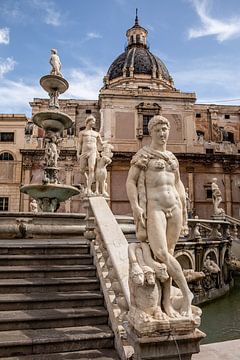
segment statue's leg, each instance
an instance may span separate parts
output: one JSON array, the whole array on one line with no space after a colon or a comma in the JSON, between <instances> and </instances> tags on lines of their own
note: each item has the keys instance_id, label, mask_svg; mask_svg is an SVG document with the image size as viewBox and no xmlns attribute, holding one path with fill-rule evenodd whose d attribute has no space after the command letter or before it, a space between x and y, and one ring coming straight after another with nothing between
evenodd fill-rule
<instances>
[{"instance_id":1,"label":"statue's leg","mask_svg":"<svg viewBox=\"0 0 240 360\"><path fill-rule=\"evenodd\" d=\"M179 236L181 229L181 215L180 218L180 222L176 214L179 215L179 209L175 208L173 211L173 216L167 221L164 211L163 211L158 207L149 206L148 209L148 213L147 230L149 243L154 254L160 261L166 264L170 277L174 280L181 290L186 300L183 312L183 315L190 315L192 295L188 287L180 265L172 254L174 249L175 244ZM168 316L173 317L177 316L176 312L174 311L170 301L170 296L171 280L168 279L163 285L163 306ZM168 249L168 245L170 245L170 249Z\"/></svg>"},{"instance_id":2,"label":"statue's leg","mask_svg":"<svg viewBox=\"0 0 240 360\"><path fill-rule=\"evenodd\" d=\"M82 158L80 157L79 165L80 169L80 172L81 176L84 176L86 184L86 188L87 187L88 181L88 177L86 172L87 164L87 158L83 157Z\"/></svg>"},{"instance_id":3,"label":"statue's leg","mask_svg":"<svg viewBox=\"0 0 240 360\"><path fill-rule=\"evenodd\" d=\"M147 232L148 236L148 240L153 253L158 260L163 263L166 264L169 275L172 276L172 271L170 270L171 266L169 257L171 256L168 252L166 235L167 223L165 213L160 209L154 209L150 206L148 209ZM177 313L174 310L171 305L170 298L170 289L171 283L169 279L163 283L163 302L162 300L164 310L169 317L177 317Z\"/></svg>"},{"instance_id":4,"label":"statue's leg","mask_svg":"<svg viewBox=\"0 0 240 360\"><path fill-rule=\"evenodd\" d=\"M96 160L96 155L95 151L90 154L90 155L88 159L88 168L89 172L88 177L88 181L87 188L88 194L92 194L92 186L94 179L94 175Z\"/></svg>"},{"instance_id":5,"label":"statue's leg","mask_svg":"<svg viewBox=\"0 0 240 360\"><path fill-rule=\"evenodd\" d=\"M174 255L174 251L175 247L180 235L182 226L182 208L176 207L172 213L172 217L168 218L167 233L166 232L167 240L167 244L169 253L171 257L171 261L173 266L174 271L174 275L171 275L173 279L178 286L182 293L183 297L183 302L181 310L181 314L185 316L191 316L191 304L193 297L193 295L189 289L187 282L182 269L180 265L173 255Z\"/></svg>"}]
</instances>

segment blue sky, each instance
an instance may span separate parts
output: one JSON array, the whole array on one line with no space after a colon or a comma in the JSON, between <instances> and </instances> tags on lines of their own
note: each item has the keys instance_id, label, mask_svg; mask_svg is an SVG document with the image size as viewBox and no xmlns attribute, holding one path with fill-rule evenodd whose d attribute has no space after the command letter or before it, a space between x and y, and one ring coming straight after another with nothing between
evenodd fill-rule
<instances>
[{"instance_id":1,"label":"blue sky","mask_svg":"<svg viewBox=\"0 0 240 360\"><path fill-rule=\"evenodd\" d=\"M39 85L39 78L50 71L49 59L51 48L57 48L62 62L62 72L70 84L69 91L62 96L66 98L97 99L98 92L102 85L102 79L111 63L123 50L126 43L125 33L134 23L136 6L138 10L140 24L148 30L148 40L151 51L163 60L174 80L176 88L188 92L196 91L198 102L231 104L236 105L240 104L240 0L87 0L0 0L0 113L25 113L30 117L30 108L28 104L34 97L47 97Z\"/></svg>"}]
</instances>

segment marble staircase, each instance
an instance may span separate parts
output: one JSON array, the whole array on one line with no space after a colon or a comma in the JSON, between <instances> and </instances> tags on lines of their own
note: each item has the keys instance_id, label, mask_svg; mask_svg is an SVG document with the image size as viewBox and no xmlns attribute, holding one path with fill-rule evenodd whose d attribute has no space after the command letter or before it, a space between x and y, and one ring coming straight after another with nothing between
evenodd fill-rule
<instances>
[{"instance_id":1,"label":"marble staircase","mask_svg":"<svg viewBox=\"0 0 240 360\"><path fill-rule=\"evenodd\" d=\"M16 239L0 240L0 359L17 360L67 360L76 359L119 359L114 347L114 335L108 323L108 313L104 305L104 301L96 271L90 251L89 240L72 238L68 240L64 239Z\"/></svg>"}]
</instances>

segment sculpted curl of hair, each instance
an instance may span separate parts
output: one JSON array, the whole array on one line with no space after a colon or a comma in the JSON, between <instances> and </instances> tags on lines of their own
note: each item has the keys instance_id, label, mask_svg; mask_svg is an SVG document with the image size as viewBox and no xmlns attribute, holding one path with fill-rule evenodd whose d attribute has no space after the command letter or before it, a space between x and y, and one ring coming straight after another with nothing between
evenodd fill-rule
<instances>
[{"instance_id":1,"label":"sculpted curl of hair","mask_svg":"<svg viewBox=\"0 0 240 360\"><path fill-rule=\"evenodd\" d=\"M169 129L170 129L170 124L168 119L160 115L156 115L149 121L148 126L148 130L150 134L152 130L156 125L161 124L166 124Z\"/></svg>"}]
</instances>

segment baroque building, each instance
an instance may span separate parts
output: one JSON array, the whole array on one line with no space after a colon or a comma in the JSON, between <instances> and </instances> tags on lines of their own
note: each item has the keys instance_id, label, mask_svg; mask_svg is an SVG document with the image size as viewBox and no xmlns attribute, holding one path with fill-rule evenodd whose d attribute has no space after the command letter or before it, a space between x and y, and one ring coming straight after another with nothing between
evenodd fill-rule
<instances>
[{"instance_id":1,"label":"baroque building","mask_svg":"<svg viewBox=\"0 0 240 360\"><path fill-rule=\"evenodd\" d=\"M103 80L104 84L97 100L74 100L70 99L60 100L60 108L70 116L74 122L74 126L63 133L59 163L60 167L60 181L70 185L77 185L81 182L76 152L79 131L84 128L85 119L90 113L96 117L96 130L100 131L102 137L114 146L113 162L109 168L108 180L111 198L111 206L114 213L130 215L131 212L126 193L125 184L131 158L136 151L150 141L147 125L153 115L161 114L169 119L171 127L168 149L175 153L179 161L181 176L190 198L189 215L209 218L213 212L211 188L212 178L216 177L223 197L222 206L228 215L239 218L240 188L239 164L240 150L240 106L196 104L196 93L188 93L177 90L165 64L151 52L147 44L147 30L140 25L137 16L134 26L127 30L127 47L111 64ZM1 175L0 198L0 211L29 211L30 198L26 195L19 193L19 184L41 183L41 169L43 165L43 133L22 115L2 115L0 119L1 123L1 134L13 132L9 128L17 129L13 138L6 141L0 137L0 163L9 169L13 163L13 182L6 188L7 179L3 176L10 176L10 172ZM60 212L82 212L80 197L76 196L61 206ZM32 115L47 108L48 99L34 99L30 104L32 108Z\"/></svg>"}]
</instances>

